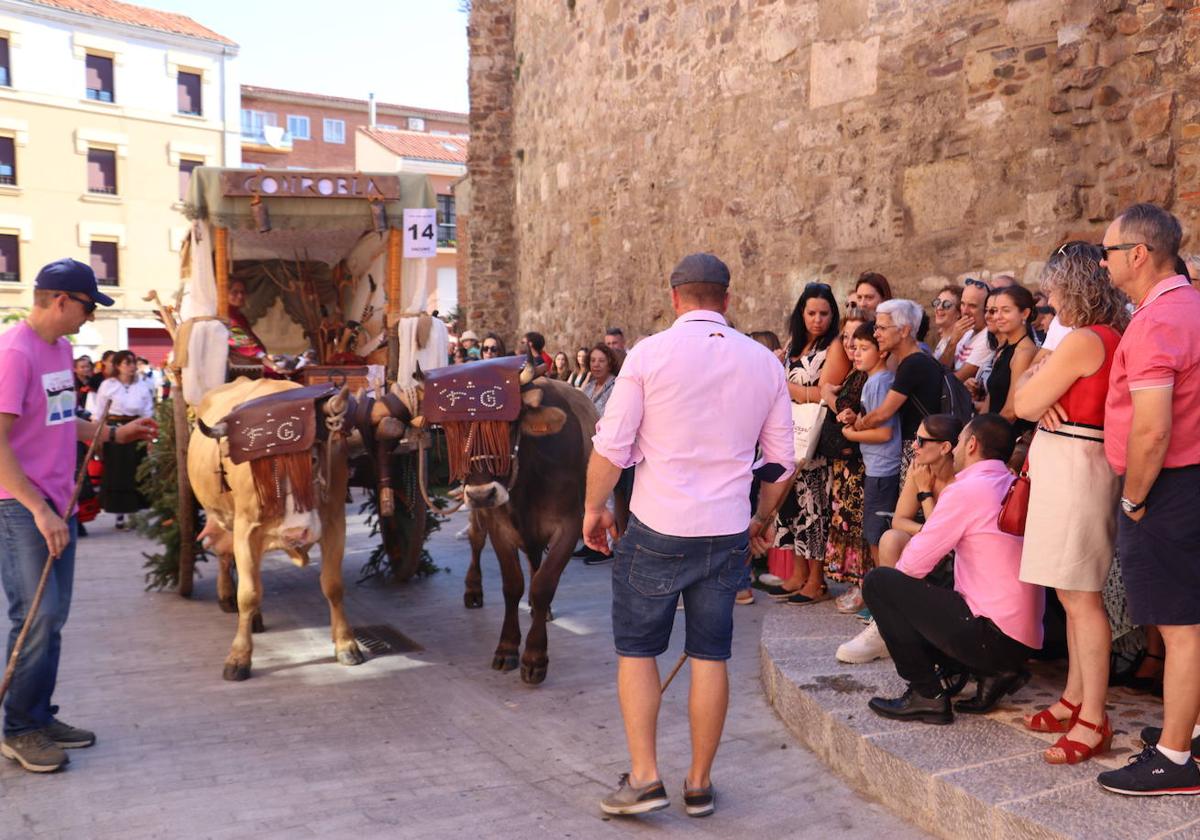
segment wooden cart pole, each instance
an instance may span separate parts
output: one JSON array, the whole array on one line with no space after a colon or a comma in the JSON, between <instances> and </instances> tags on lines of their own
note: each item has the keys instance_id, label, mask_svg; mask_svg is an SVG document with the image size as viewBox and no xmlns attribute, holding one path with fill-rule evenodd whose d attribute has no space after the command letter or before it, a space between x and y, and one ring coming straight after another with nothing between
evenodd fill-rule
<instances>
[{"instance_id":1,"label":"wooden cart pole","mask_svg":"<svg viewBox=\"0 0 1200 840\"><path fill-rule=\"evenodd\" d=\"M187 415L188 408L183 396L182 373L180 368L172 366L172 403L175 437L175 454L177 474L177 503L176 518L179 529L179 554L178 559L179 581L178 592L181 597L188 598L192 595L195 557L194 552L196 516L196 507L188 473L187 460L190 431Z\"/></svg>"},{"instance_id":2,"label":"wooden cart pole","mask_svg":"<svg viewBox=\"0 0 1200 840\"><path fill-rule=\"evenodd\" d=\"M398 380L399 351L398 328L403 309L402 290L402 265L403 235L401 230L391 227L388 232L386 267L386 326L388 334L387 369L386 378L388 385Z\"/></svg>"},{"instance_id":3,"label":"wooden cart pole","mask_svg":"<svg viewBox=\"0 0 1200 840\"><path fill-rule=\"evenodd\" d=\"M217 301L217 316L223 321L228 322L229 310L228 291L229 287L228 230L222 227L214 227L212 231L214 254L214 261Z\"/></svg>"}]
</instances>

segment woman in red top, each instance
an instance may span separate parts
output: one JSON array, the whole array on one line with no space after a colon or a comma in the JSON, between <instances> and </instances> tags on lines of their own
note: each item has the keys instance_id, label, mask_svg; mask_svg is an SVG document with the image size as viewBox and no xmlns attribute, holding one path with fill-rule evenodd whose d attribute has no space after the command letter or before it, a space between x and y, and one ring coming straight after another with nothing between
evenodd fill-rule
<instances>
[{"instance_id":1,"label":"woman in red top","mask_svg":"<svg viewBox=\"0 0 1200 840\"><path fill-rule=\"evenodd\" d=\"M1075 764L1109 748L1113 734L1105 710L1111 640L1110 627L1101 596L1113 559L1119 481L1105 458L1103 444L1104 408L1113 356L1128 318L1124 296L1112 286L1098 246L1072 241L1058 250L1047 263L1042 283L1063 324L1073 329L1054 351L1028 371L1018 382L1013 404L1018 417L1040 422L1029 451L1030 499L1019 580L1055 588L1066 613L1069 662L1067 684L1059 701L1025 721L1030 730L1065 733L1043 756L1051 764Z\"/></svg>"}]
</instances>

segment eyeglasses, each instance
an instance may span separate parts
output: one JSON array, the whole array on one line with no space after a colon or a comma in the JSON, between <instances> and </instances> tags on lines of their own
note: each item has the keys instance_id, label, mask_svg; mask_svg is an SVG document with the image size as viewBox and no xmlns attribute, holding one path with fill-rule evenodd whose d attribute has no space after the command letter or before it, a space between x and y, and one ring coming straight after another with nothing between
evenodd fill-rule
<instances>
[{"instance_id":1,"label":"eyeglasses","mask_svg":"<svg viewBox=\"0 0 1200 840\"><path fill-rule=\"evenodd\" d=\"M957 302L951 299L945 299L935 298L931 303L932 308L935 310L947 310L955 308L958 305Z\"/></svg>"},{"instance_id":2,"label":"eyeglasses","mask_svg":"<svg viewBox=\"0 0 1200 840\"><path fill-rule=\"evenodd\" d=\"M1036 306L1036 313L1039 315L1056 315L1056 311L1054 307L1050 306Z\"/></svg>"},{"instance_id":3,"label":"eyeglasses","mask_svg":"<svg viewBox=\"0 0 1200 840\"><path fill-rule=\"evenodd\" d=\"M929 443L954 443L954 441L949 441L949 440L926 437L918 434L915 439L916 441L916 446L919 448Z\"/></svg>"},{"instance_id":4,"label":"eyeglasses","mask_svg":"<svg viewBox=\"0 0 1200 840\"><path fill-rule=\"evenodd\" d=\"M1153 247L1145 243L1125 243L1109 246L1105 245L1101 243L1096 246L1102 250L1104 258L1107 258L1110 251L1118 251L1131 250L1139 246L1145 247L1149 251L1154 251Z\"/></svg>"},{"instance_id":5,"label":"eyeglasses","mask_svg":"<svg viewBox=\"0 0 1200 840\"><path fill-rule=\"evenodd\" d=\"M66 297L80 304L83 308L85 314L91 314L97 309L97 303L90 298L86 298L82 299L70 294L64 293Z\"/></svg>"},{"instance_id":6,"label":"eyeglasses","mask_svg":"<svg viewBox=\"0 0 1200 840\"><path fill-rule=\"evenodd\" d=\"M972 286L980 288L984 290L990 294L992 291L991 287L986 283L974 278L965 278L963 282L967 286Z\"/></svg>"},{"instance_id":7,"label":"eyeglasses","mask_svg":"<svg viewBox=\"0 0 1200 840\"><path fill-rule=\"evenodd\" d=\"M484 344L481 348L481 353L499 353L499 347L493 343L492 345Z\"/></svg>"}]
</instances>

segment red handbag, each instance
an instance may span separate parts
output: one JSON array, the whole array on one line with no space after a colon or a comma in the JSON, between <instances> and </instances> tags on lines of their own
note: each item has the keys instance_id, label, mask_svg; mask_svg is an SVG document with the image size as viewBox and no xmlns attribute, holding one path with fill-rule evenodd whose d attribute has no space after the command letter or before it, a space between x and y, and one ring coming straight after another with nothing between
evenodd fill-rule
<instances>
[{"instance_id":1,"label":"red handbag","mask_svg":"<svg viewBox=\"0 0 1200 840\"><path fill-rule=\"evenodd\" d=\"M1017 536L1024 536L1030 496L1029 459L1027 455L1024 463L1018 475L1010 485L1004 497L998 517L998 527L1000 531Z\"/></svg>"}]
</instances>

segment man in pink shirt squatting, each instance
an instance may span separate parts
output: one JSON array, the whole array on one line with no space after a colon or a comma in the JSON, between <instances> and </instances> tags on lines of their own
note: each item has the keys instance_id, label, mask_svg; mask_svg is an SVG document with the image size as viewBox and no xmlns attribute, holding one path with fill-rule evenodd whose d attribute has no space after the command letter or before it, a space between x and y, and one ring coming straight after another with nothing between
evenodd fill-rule
<instances>
[{"instance_id":1,"label":"man in pink shirt squatting","mask_svg":"<svg viewBox=\"0 0 1200 840\"><path fill-rule=\"evenodd\" d=\"M91 267L66 258L45 266L36 277L33 308L28 318L0 335L0 572L11 622L5 665L24 622L49 553L56 557L40 608L30 628L5 701L1 754L33 772L52 772L68 762L63 749L86 747L96 742L94 734L58 721L51 701L56 682L62 631L71 602L77 522L73 511L66 510L73 490L77 440L90 441L97 425L76 417L71 345L65 338L93 319L96 304L113 305L113 300L99 291ZM112 425L102 432L102 441L128 442L153 438L154 422L147 417L120 426Z\"/></svg>"},{"instance_id":2,"label":"man in pink shirt squatting","mask_svg":"<svg viewBox=\"0 0 1200 840\"><path fill-rule=\"evenodd\" d=\"M693 753L683 792L687 814L700 817L713 813L715 801L710 773L729 706L726 661L731 655L734 598L747 584L751 544L761 549L770 538L770 522L788 489L794 461L790 404L784 370L768 349L731 328L723 316L728 306L729 268L712 254L692 254L681 261L670 277L672 303L678 318L669 329L640 341L629 353L598 425L589 466L583 529L586 545L609 554L608 535L616 536L615 522L605 503L623 469L636 464L629 527L616 546L613 568L613 631L618 660L618 691L632 767L600 805L606 814L639 815L670 805L657 769L656 730L661 691L656 657L667 650L678 601L683 596L686 630L685 650L692 662L689 708ZM756 514L751 518L749 497L753 473L763 480ZM761 446L761 458L755 463L755 445Z\"/></svg>"},{"instance_id":3,"label":"man in pink shirt squatting","mask_svg":"<svg viewBox=\"0 0 1200 840\"><path fill-rule=\"evenodd\" d=\"M868 707L883 717L949 725L953 720L949 693L943 688L942 676L964 668L977 677L978 689L975 698L956 702L957 711L981 715L991 710L1001 697L1020 688L1030 678L1023 663L1042 645L1045 596L1042 587L1021 582L1019 576L1023 539L1000 531L997 522L1003 498L1013 478L1006 465L1015 443L1011 425L997 414L981 414L965 427L954 450L955 480L946 487L927 523L905 548L896 568L875 568L865 578L862 592L899 673L910 685L900 698L871 698ZM955 550L954 590L946 590L923 580L950 550Z\"/></svg>"},{"instance_id":4,"label":"man in pink shirt squatting","mask_svg":"<svg viewBox=\"0 0 1200 840\"><path fill-rule=\"evenodd\" d=\"M1200 794L1200 772L1191 758L1200 755L1200 519L1196 505L1200 498L1200 295L1175 268L1183 233L1175 216L1149 203L1130 206L1106 230L1101 247L1113 285L1127 294L1137 307L1113 357L1104 421L1105 453L1113 470L1124 478L1116 544L1132 622L1159 627L1166 649L1163 687L1164 727L1147 727L1140 733L1146 748L1125 767L1099 774L1098 782L1109 791L1130 795Z\"/></svg>"}]
</instances>

